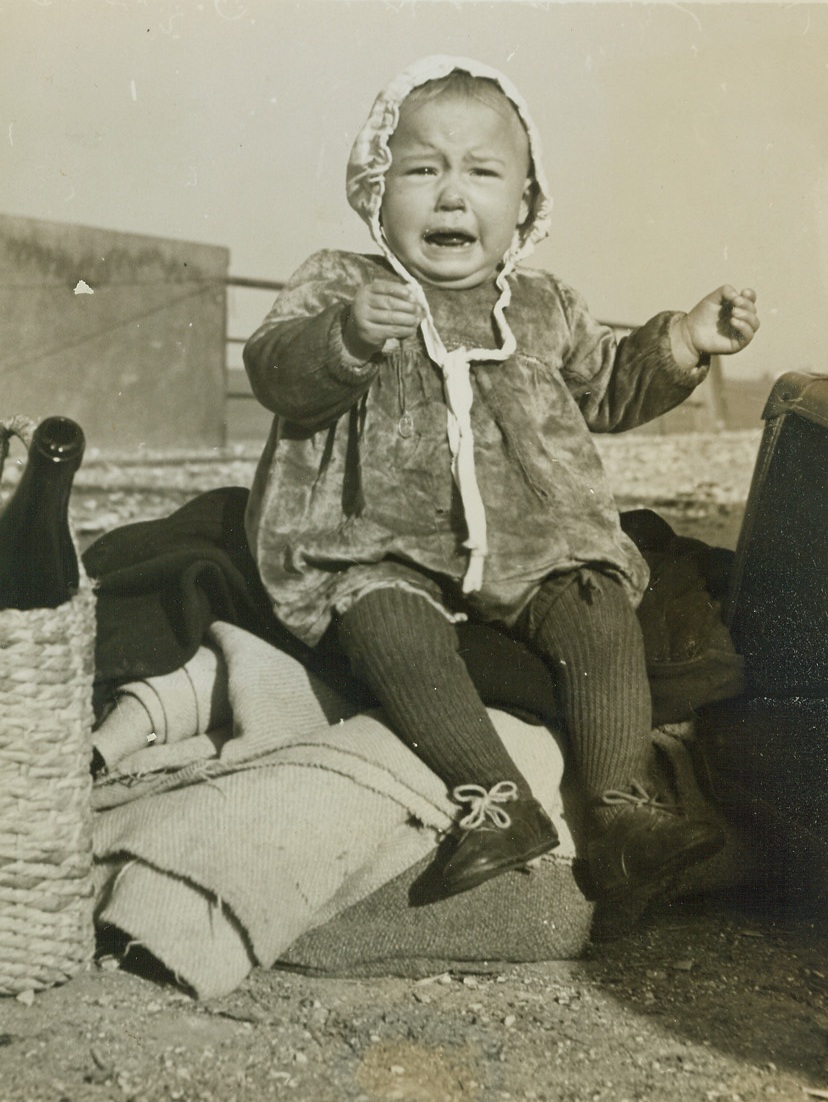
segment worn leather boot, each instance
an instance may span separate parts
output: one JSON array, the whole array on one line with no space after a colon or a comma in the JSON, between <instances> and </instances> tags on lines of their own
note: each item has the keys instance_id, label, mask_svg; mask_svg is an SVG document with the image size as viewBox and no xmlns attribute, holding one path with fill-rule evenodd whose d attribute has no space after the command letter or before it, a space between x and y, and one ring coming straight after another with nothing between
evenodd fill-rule
<instances>
[{"instance_id":1,"label":"worn leather boot","mask_svg":"<svg viewBox=\"0 0 828 1102\"><path fill-rule=\"evenodd\" d=\"M533 798L519 798L513 782L502 782L488 791L476 785L463 785L453 791L453 798L471 804L471 811L458 823L463 835L442 870L440 885L442 894L447 896L466 891L510 869L519 868L559 845L559 837L551 820L538 801ZM502 805L508 802L508 812Z\"/></svg>"},{"instance_id":2,"label":"worn leather boot","mask_svg":"<svg viewBox=\"0 0 828 1102\"><path fill-rule=\"evenodd\" d=\"M603 904L625 906L646 903L669 889L682 872L694 864L712 856L723 847L726 838L715 824L701 820L690 820L678 805L663 802L649 794L635 781L629 793L613 792L605 794L603 803L618 805L618 810L605 829L587 845L586 853L596 900Z\"/></svg>"}]
</instances>

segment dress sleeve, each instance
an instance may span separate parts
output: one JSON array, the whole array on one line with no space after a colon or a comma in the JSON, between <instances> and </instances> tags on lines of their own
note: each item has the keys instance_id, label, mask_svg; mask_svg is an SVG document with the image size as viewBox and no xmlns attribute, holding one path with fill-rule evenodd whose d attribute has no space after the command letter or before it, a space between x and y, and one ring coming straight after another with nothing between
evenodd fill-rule
<instances>
[{"instance_id":1,"label":"dress sleeve","mask_svg":"<svg viewBox=\"0 0 828 1102\"><path fill-rule=\"evenodd\" d=\"M352 357L343 344L342 331L349 306L359 286L367 277L363 257L325 250L311 256L290 279L261 325L245 344L244 363L254 395L269 410L295 424L309 428L332 422L354 405L370 386L379 369L379 357L364 362Z\"/></svg>"},{"instance_id":2,"label":"dress sleeve","mask_svg":"<svg viewBox=\"0 0 828 1102\"><path fill-rule=\"evenodd\" d=\"M619 432L638 426L668 411L683 402L706 377L710 366L706 360L689 369L677 363L672 353L670 331L673 312L661 312L618 342L611 328L600 324L591 316L582 297L571 288L560 287L570 331L569 355L562 367L562 375L579 406L590 429L594 432Z\"/></svg>"}]
</instances>

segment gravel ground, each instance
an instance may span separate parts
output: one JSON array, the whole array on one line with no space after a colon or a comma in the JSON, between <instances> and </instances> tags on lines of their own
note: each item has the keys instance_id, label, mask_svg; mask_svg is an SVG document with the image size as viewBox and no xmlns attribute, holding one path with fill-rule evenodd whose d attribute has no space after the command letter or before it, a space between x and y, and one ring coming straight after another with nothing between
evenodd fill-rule
<instances>
[{"instance_id":1,"label":"gravel ground","mask_svg":"<svg viewBox=\"0 0 828 1102\"><path fill-rule=\"evenodd\" d=\"M652 917L644 928L618 941L591 948L584 960L508 967L480 975L441 974L424 980L315 978L260 969L229 997L198 1003L165 982L120 969L108 957L62 987L38 994L30 1006L13 999L0 1002L0 1097L6 1102L105 1102L172 1099L187 1102L231 1102L285 1097L300 1102L507 1102L524 1098L553 1102L787 1102L828 1097L828 979L824 963L828 937L803 921L776 921L741 900L709 900L700 905L674 907Z\"/></svg>"},{"instance_id":2,"label":"gravel ground","mask_svg":"<svg viewBox=\"0 0 828 1102\"><path fill-rule=\"evenodd\" d=\"M592 946L582 961L499 967L473 975L441 974L424 980L315 978L277 971L256 971L230 997L204 1002L191 1000L137 952L124 968L102 943L98 960L73 981L30 998L0 1000L0 1102L156 1102L231 1102L285 1097L300 1102L507 1102L523 1098L553 1102L744 1102L828 1099L828 931L823 916L783 914L761 899L719 897L664 907L622 940ZM756 434L688 437L633 436L600 442L621 507L654 506L681 532L733 547L759 441ZM220 485L249 484L256 455L242 451L183 456L90 456L78 476L72 507L75 525L84 544L115 525L166 514L201 490Z\"/></svg>"}]
</instances>

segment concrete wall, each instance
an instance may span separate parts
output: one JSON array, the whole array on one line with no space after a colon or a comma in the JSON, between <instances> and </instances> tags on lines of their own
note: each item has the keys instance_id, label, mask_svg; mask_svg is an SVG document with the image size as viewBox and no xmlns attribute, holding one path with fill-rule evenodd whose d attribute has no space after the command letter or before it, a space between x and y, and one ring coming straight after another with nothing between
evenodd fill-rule
<instances>
[{"instance_id":1,"label":"concrete wall","mask_svg":"<svg viewBox=\"0 0 828 1102\"><path fill-rule=\"evenodd\" d=\"M68 415L83 425L90 448L184 447L223 444L225 436L225 377L226 279L230 252L225 248L0 214L0 417L21 413L36 419L52 414Z\"/></svg>"}]
</instances>

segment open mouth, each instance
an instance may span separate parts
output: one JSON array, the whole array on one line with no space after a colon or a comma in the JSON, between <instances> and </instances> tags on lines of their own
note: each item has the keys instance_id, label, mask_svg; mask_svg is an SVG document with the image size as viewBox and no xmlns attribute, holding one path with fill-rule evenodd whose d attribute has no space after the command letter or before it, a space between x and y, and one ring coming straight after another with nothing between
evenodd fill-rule
<instances>
[{"instance_id":1,"label":"open mouth","mask_svg":"<svg viewBox=\"0 0 828 1102\"><path fill-rule=\"evenodd\" d=\"M475 243L476 239L472 234L457 230L435 230L424 233L424 241L428 244L443 248L462 248L467 247Z\"/></svg>"}]
</instances>

